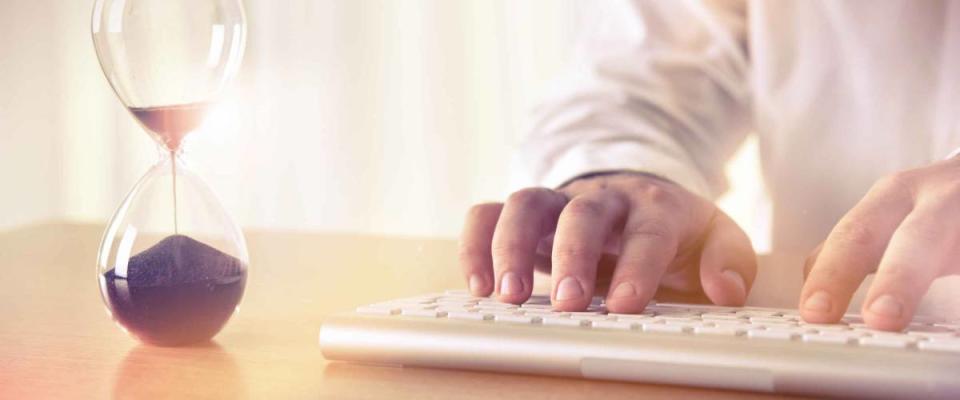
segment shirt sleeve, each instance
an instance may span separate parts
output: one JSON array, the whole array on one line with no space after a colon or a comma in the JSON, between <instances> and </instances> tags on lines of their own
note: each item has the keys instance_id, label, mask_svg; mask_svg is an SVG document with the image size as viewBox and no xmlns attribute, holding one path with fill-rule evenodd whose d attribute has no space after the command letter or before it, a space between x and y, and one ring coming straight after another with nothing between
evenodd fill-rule
<instances>
[{"instance_id":1,"label":"shirt sleeve","mask_svg":"<svg viewBox=\"0 0 960 400\"><path fill-rule=\"evenodd\" d=\"M746 136L750 121L750 91L748 87L748 56L746 44L746 8L741 1L668 1L650 0L630 2L630 19L637 25L636 34L610 38L586 38L590 54L568 79L562 81L562 90L536 110L532 131L521 146L519 157L520 184L555 187L584 174L616 170L647 172L667 178L704 197L714 198L726 190L724 165Z\"/></svg>"}]
</instances>

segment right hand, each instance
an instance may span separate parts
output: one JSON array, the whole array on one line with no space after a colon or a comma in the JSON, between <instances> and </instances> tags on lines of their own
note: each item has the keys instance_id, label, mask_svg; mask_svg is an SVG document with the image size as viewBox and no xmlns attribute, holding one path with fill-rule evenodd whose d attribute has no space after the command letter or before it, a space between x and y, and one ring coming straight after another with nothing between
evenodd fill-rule
<instances>
[{"instance_id":1,"label":"right hand","mask_svg":"<svg viewBox=\"0 0 960 400\"><path fill-rule=\"evenodd\" d=\"M460 244L460 263L473 296L488 296L495 292L499 300L517 304L526 301L532 293L534 268L550 272L552 276L551 300L555 308L565 311L578 311L587 308L595 292L603 294L607 281L612 289L605 295L608 311L623 313L640 312L657 293L709 300L718 305L743 305L756 273L756 257L748 237L729 217L710 202L666 180L644 174L624 172L607 174L574 180L560 189L530 188L515 192L503 203L487 203L474 206L468 214Z\"/></svg>"}]
</instances>

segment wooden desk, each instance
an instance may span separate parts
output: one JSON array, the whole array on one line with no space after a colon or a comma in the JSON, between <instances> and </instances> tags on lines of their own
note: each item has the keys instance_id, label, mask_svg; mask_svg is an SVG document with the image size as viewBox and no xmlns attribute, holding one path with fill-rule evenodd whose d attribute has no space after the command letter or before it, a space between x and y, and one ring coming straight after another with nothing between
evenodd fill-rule
<instances>
[{"instance_id":1,"label":"wooden desk","mask_svg":"<svg viewBox=\"0 0 960 400\"><path fill-rule=\"evenodd\" d=\"M251 232L247 236L251 258L250 278L240 311L209 345L185 348L161 348L141 345L120 331L105 313L96 284L95 255L102 231L100 226L51 224L0 233L0 364L0 399L141 399L164 398L295 399L308 398L361 399L534 398L569 399L589 397L616 398L766 398L759 394L703 390L688 388L517 375L357 365L324 361L317 344L317 335L324 315L365 303L463 285L455 264L455 242L448 240L376 237L338 234L315 234Z\"/></svg>"}]
</instances>

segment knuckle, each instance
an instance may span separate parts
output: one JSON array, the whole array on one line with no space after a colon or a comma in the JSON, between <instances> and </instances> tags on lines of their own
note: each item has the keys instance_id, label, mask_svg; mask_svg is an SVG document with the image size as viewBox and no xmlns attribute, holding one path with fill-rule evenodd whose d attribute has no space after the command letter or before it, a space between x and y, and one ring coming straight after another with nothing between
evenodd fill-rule
<instances>
[{"instance_id":1,"label":"knuckle","mask_svg":"<svg viewBox=\"0 0 960 400\"><path fill-rule=\"evenodd\" d=\"M474 243L462 242L458 249L458 257L461 262L473 262L484 259L489 255L489 249L484 246L480 246Z\"/></svg>"},{"instance_id":2,"label":"knuckle","mask_svg":"<svg viewBox=\"0 0 960 400\"><path fill-rule=\"evenodd\" d=\"M556 262L562 265L569 265L593 259L599 257L599 251L582 243L571 243L556 247L554 255Z\"/></svg>"},{"instance_id":3,"label":"knuckle","mask_svg":"<svg viewBox=\"0 0 960 400\"><path fill-rule=\"evenodd\" d=\"M908 190L914 178L912 173L908 171L902 171L885 176L879 179L873 186L873 190L883 192L892 192L894 193Z\"/></svg>"},{"instance_id":4,"label":"knuckle","mask_svg":"<svg viewBox=\"0 0 960 400\"><path fill-rule=\"evenodd\" d=\"M637 239L647 239L660 240L666 242L672 242L675 238L675 234L668 224L664 221L651 219L632 224L628 224L624 229L623 234L623 238L627 241Z\"/></svg>"},{"instance_id":5,"label":"knuckle","mask_svg":"<svg viewBox=\"0 0 960 400\"><path fill-rule=\"evenodd\" d=\"M494 258L500 259L515 256L523 253L527 249L523 241L514 239L515 240L495 241L491 247L491 253Z\"/></svg>"},{"instance_id":6,"label":"knuckle","mask_svg":"<svg viewBox=\"0 0 960 400\"><path fill-rule=\"evenodd\" d=\"M889 264L877 270L877 278L886 280L900 287L915 289L920 289L923 283L919 276L911 270L908 266L901 264Z\"/></svg>"},{"instance_id":7,"label":"knuckle","mask_svg":"<svg viewBox=\"0 0 960 400\"><path fill-rule=\"evenodd\" d=\"M468 210L467 215L467 220L474 220L485 219L494 215L498 213L502 206L502 203L481 203L473 206Z\"/></svg>"},{"instance_id":8,"label":"knuckle","mask_svg":"<svg viewBox=\"0 0 960 400\"><path fill-rule=\"evenodd\" d=\"M816 266L810 270L808 279L817 281L825 284L830 287L839 288L855 288L860 282L865 274L859 274L853 273L850 269L839 266Z\"/></svg>"},{"instance_id":9,"label":"knuckle","mask_svg":"<svg viewBox=\"0 0 960 400\"><path fill-rule=\"evenodd\" d=\"M642 204L651 205L661 208L670 209L676 209L680 207L680 198L674 191L657 184L650 183L646 183L644 187L637 194L637 198Z\"/></svg>"},{"instance_id":10,"label":"knuckle","mask_svg":"<svg viewBox=\"0 0 960 400\"><path fill-rule=\"evenodd\" d=\"M573 199L565 208L565 213L571 218L597 219L602 217L604 213L604 205L600 200L579 197Z\"/></svg>"},{"instance_id":11,"label":"knuckle","mask_svg":"<svg viewBox=\"0 0 960 400\"><path fill-rule=\"evenodd\" d=\"M552 194L551 190L544 188L526 188L511 194L506 202L525 209L532 208L539 208L545 205Z\"/></svg>"},{"instance_id":12,"label":"knuckle","mask_svg":"<svg viewBox=\"0 0 960 400\"><path fill-rule=\"evenodd\" d=\"M929 197L934 204L940 204L948 206L952 210L960 198L960 182L950 182L940 185L935 189L931 190Z\"/></svg>"},{"instance_id":13,"label":"knuckle","mask_svg":"<svg viewBox=\"0 0 960 400\"><path fill-rule=\"evenodd\" d=\"M842 221L835 226L830 235L830 239L835 242L839 243L843 245L859 247L864 247L873 245L877 239L876 233L867 225L860 223L846 221Z\"/></svg>"}]
</instances>

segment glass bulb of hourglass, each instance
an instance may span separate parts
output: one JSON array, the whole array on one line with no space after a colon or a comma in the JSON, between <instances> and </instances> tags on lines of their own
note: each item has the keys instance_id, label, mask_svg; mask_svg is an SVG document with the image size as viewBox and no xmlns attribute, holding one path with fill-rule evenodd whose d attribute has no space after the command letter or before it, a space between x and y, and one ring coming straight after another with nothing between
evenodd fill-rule
<instances>
[{"instance_id":1,"label":"glass bulb of hourglass","mask_svg":"<svg viewBox=\"0 0 960 400\"><path fill-rule=\"evenodd\" d=\"M205 113L237 71L245 42L245 16L239 0L96 0L93 12L93 42L104 73L119 99L160 148L161 158L133 188L108 224L98 256L98 277L104 301L114 319L126 330L144 342L165 345L185 344L209 339L221 329L233 313L242 296L248 265L247 249L241 231L206 184L188 169L181 158L184 139L201 125Z\"/></svg>"},{"instance_id":2,"label":"glass bulb of hourglass","mask_svg":"<svg viewBox=\"0 0 960 400\"><path fill-rule=\"evenodd\" d=\"M179 159L162 152L162 160L148 171L135 186L121 205L109 225L101 246L98 269L102 295L114 318L129 332L144 342L163 345L185 344L209 339L221 329L233 313L242 296L247 276L248 256L242 232L223 208L212 190ZM170 201L173 188L170 184L173 173L177 179L177 207ZM176 227L169 216L177 212Z\"/></svg>"}]
</instances>

